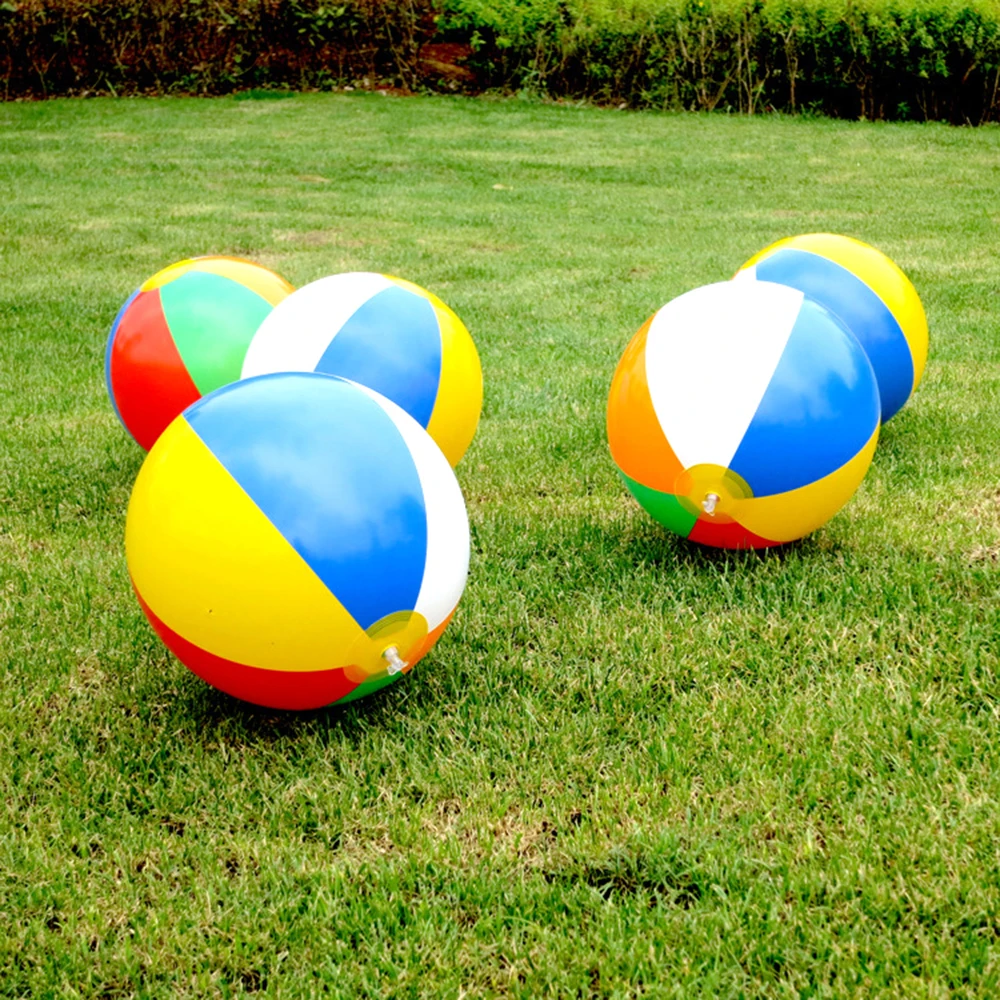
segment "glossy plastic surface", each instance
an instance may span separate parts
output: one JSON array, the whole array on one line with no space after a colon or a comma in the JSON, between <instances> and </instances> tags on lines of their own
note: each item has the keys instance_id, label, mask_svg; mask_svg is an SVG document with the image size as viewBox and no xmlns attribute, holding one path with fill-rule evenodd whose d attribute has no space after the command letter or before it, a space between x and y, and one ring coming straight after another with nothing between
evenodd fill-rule
<instances>
[{"instance_id":1,"label":"glossy plastic surface","mask_svg":"<svg viewBox=\"0 0 1000 1000\"><path fill-rule=\"evenodd\" d=\"M914 286L896 264L878 250L851 237L818 233L784 239L764 249L742 267L736 278L777 282L799 290L828 309L857 337L873 366L880 393L882 422L891 418L905 404L920 382L928 351L928 331L925 313Z\"/></svg>"},{"instance_id":2,"label":"glossy plastic surface","mask_svg":"<svg viewBox=\"0 0 1000 1000\"><path fill-rule=\"evenodd\" d=\"M462 595L468 566L470 533L462 494L447 460L419 425L391 402L349 381L317 374L283 373L240 381L201 399L167 429L147 456L133 491L126 526L126 550L132 581L150 620L166 643L189 667L211 683L242 698L276 707L319 707L387 677L385 649L394 644L410 666L433 645Z\"/></svg>"},{"instance_id":3,"label":"glossy plastic surface","mask_svg":"<svg viewBox=\"0 0 1000 1000\"><path fill-rule=\"evenodd\" d=\"M181 261L160 271L136 290L116 316L109 335L105 359L105 378L112 405L127 431L147 451L167 426L183 410L201 396L239 378L247 346L263 319L294 289L280 276L250 261L226 257L204 257Z\"/></svg>"},{"instance_id":4,"label":"glossy plastic surface","mask_svg":"<svg viewBox=\"0 0 1000 1000\"><path fill-rule=\"evenodd\" d=\"M247 351L242 373L244 377L280 371L315 371L342 376L369 387L395 402L427 430L454 467L474 438L482 406L483 382L479 358L473 340L456 314L435 295L403 279L370 271L330 275L304 286L281 303L261 325Z\"/></svg>"},{"instance_id":5,"label":"glossy plastic surface","mask_svg":"<svg viewBox=\"0 0 1000 1000\"><path fill-rule=\"evenodd\" d=\"M668 303L641 328L624 353L613 380L608 405L608 430L611 453L631 493L655 519L683 537L718 547L763 547L798 539L823 524L851 497L869 466L879 427L879 398L871 366L856 339L828 311L788 286L757 281L720 283L699 288Z\"/></svg>"}]
</instances>

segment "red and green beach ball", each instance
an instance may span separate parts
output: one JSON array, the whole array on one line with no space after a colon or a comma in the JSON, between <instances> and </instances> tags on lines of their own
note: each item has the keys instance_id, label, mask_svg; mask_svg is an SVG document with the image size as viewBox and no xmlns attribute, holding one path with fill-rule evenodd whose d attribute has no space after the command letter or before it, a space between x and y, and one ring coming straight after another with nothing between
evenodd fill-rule
<instances>
[{"instance_id":1,"label":"red and green beach ball","mask_svg":"<svg viewBox=\"0 0 1000 1000\"><path fill-rule=\"evenodd\" d=\"M116 316L109 335L105 359L105 375L110 399L119 419L138 444L148 451L172 420L200 397L239 379L248 344L267 314L295 289L279 275L251 261L225 256L207 256L183 260L158 272L133 293Z\"/></svg>"}]
</instances>

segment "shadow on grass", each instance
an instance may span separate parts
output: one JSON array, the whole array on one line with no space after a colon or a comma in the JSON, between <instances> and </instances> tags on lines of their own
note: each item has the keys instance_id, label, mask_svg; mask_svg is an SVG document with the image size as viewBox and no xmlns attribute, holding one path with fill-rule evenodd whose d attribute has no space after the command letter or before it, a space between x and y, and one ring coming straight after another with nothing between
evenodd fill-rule
<instances>
[{"instance_id":1,"label":"shadow on grass","mask_svg":"<svg viewBox=\"0 0 1000 1000\"><path fill-rule=\"evenodd\" d=\"M555 521L544 524L507 525L504 538L477 531L473 572L484 572L488 579L495 571L507 576L532 568L549 566L554 574L562 568L578 580L581 590L590 589L594 583L633 569L637 574L654 567L659 572L678 571L690 576L706 570L755 572L761 568L793 562L800 563L839 554L841 547L827 538L810 537L767 549L719 549L692 542L668 531L635 507L623 516L599 517L573 522ZM501 559L491 558L502 547Z\"/></svg>"},{"instance_id":2,"label":"shadow on grass","mask_svg":"<svg viewBox=\"0 0 1000 1000\"><path fill-rule=\"evenodd\" d=\"M271 743L297 739L306 734L317 736L325 733L356 742L373 726L383 727L395 713L381 702L398 703L400 693L393 691L378 692L354 703L305 711L280 710L249 704L216 689L192 674L183 685L171 714L206 743L222 740L237 740L247 743Z\"/></svg>"},{"instance_id":3,"label":"shadow on grass","mask_svg":"<svg viewBox=\"0 0 1000 1000\"><path fill-rule=\"evenodd\" d=\"M690 606L710 615L738 606L752 615L777 614L790 621L817 615L839 615L845 620L894 620L902 612L922 614L937 604L942 587L973 602L996 590L995 577L972 571L958 556L942 561L914 551L896 550L876 559L822 533L779 547L760 551L712 549L674 536L640 513L531 525L506 525L504 536L488 531L473 566L464 619L451 630L455 639L441 655L482 665L511 645L510 628L519 631L518 643L532 642L559 617L569 615L584 601L613 626L621 607L642 608L657 615L662 607ZM163 667L156 664L157 654L147 647L140 655L146 662L143 698L167 705L152 725L203 744L292 744L299 740L356 747L374 734L388 742L401 741L465 688L407 679L351 704L297 713L253 706L211 688L162 651ZM512 616L503 610L513 602L522 610Z\"/></svg>"},{"instance_id":4,"label":"shadow on grass","mask_svg":"<svg viewBox=\"0 0 1000 1000\"><path fill-rule=\"evenodd\" d=\"M356 748L373 729L388 735L402 716L402 704L412 699L413 692L407 690L406 680L351 703L304 711L276 709L249 704L214 688L189 671L171 656L173 677L164 681L163 690L149 692L152 698L171 697L170 708L156 723L165 731L181 734L207 747L217 747L223 744L258 745L292 744L304 738L328 744L342 742Z\"/></svg>"},{"instance_id":5,"label":"shadow on grass","mask_svg":"<svg viewBox=\"0 0 1000 1000\"><path fill-rule=\"evenodd\" d=\"M185 670L178 678L179 664L171 658L170 673L158 672L164 688L171 688L171 706L160 724L166 729L183 732L208 746L230 741L245 744L276 744L308 737L326 743L344 742L355 747L377 729L386 738L403 738L400 721L416 715L424 716L444 694L434 686L403 681L345 706L295 712L253 706L217 690ZM679 572L696 577L707 570L745 572L795 556L819 554L819 546L807 540L780 549L763 552L710 549L678 538L643 520L622 531L602 522L585 522L542 548L551 555L553 566L571 553L578 557L571 569L581 593L596 586L605 586L601 579L610 569L614 575L633 567L638 574L654 568L658 574ZM149 693L152 700L163 700L163 691ZM492 586L488 577L479 585ZM503 601L503 594L498 592L497 601Z\"/></svg>"},{"instance_id":6,"label":"shadow on grass","mask_svg":"<svg viewBox=\"0 0 1000 1000\"><path fill-rule=\"evenodd\" d=\"M790 560L829 554L831 548L821 546L813 536L770 548L754 549L725 549L700 544L671 533L646 517L634 523L619 541L619 551L645 563L665 566L720 567L739 569L752 569L775 562L784 563Z\"/></svg>"}]
</instances>

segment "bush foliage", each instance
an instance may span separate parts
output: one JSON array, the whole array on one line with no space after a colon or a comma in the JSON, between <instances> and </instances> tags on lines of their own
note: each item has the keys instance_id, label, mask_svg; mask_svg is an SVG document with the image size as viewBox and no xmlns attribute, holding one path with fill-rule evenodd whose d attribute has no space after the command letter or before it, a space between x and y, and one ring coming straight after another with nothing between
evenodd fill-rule
<instances>
[{"instance_id":1,"label":"bush foliage","mask_svg":"<svg viewBox=\"0 0 1000 1000\"><path fill-rule=\"evenodd\" d=\"M398 0L19 0L0 0L0 62L6 97L83 93L189 92L221 93L255 87L327 87L350 83L408 88L491 89L664 108L813 111L845 117L938 119L975 124L1000 118L1000 0L631 0Z\"/></svg>"}]
</instances>

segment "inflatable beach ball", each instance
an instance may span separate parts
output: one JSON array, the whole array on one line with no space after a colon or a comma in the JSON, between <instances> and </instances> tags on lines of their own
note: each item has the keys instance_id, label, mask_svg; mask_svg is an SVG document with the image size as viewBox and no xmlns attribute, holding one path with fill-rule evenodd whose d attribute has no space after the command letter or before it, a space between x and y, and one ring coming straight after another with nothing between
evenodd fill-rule
<instances>
[{"instance_id":1,"label":"inflatable beach ball","mask_svg":"<svg viewBox=\"0 0 1000 1000\"><path fill-rule=\"evenodd\" d=\"M125 302L112 324L105 356L105 379L114 410L133 438L147 451L176 416L200 397L239 378L247 346L263 319L294 287L275 273L250 261L221 256L209 256L180 261L156 273Z\"/></svg>"},{"instance_id":2,"label":"inflatable beach ball","mask_svg":"<svg viewBox=\"0 0 1000 1000\"><path fill-rule=\"evenodd\" d=\"M243 378L278 371L316 371L345 377L374 389L403 408L430 434L455 467L473 439L479 420L484 390L479 358L473 340L457 315L433 294L405 280L377 273L360 272L331 275L304 286L288 297L265 320L249 345L242 369Z\"/></svg>"},{"instance_id":3,"label":"inflatable beach ball","mask_svg":"<svg viewBox=\"0 0 1000 1000\"><path fill-rule=\"evenodd\" d=\"M881 420L888 421L906 402L920 383L928 351L928 328L923 306L913 285L897 265L874 247L848 237L830 234L807 234L778 241L750 259L737 274L737 278L775 282L800 290L833 312L860 341L873 367L881 396Z\"/></svg>"},{"instance_id":4,"label":"inflatable beach ball","mask_svg":"<svg viewBox=\"0 0 1000 1000\"><path fill-rule=\"evenodd\" d=\"M730 281L698 288L666 304L638 331L621 358L611 386L607 417L610 452L628 488L648 513L669 529L693 541L724 548L767 547L800 538L822 525L851 497L870 466L879 431L879 398L872 369L858 342L827 310L791 287L771 283Z\"/></svg>"},{"instance_id":5,"label":"inflatable beach ball","mask_svg":"<svg viewBox=\"0 0 1000 1000\"><path fill-rule=\"evenodd\" d=\"M284 373L234 383L198 401L168 427L146 457L131 495L126 524L126 554L133 585L145 614L169 649L190 669L216 688L249 702L283 709L307 709L352 700L390 684L430 650L447 626L463 591L469 560L469 527L463 498L451 466L424 430L399 407L372 391L345 380L317 374Z\"/></svg>"}]
</instances>

